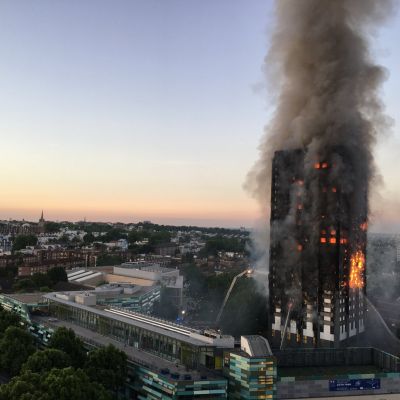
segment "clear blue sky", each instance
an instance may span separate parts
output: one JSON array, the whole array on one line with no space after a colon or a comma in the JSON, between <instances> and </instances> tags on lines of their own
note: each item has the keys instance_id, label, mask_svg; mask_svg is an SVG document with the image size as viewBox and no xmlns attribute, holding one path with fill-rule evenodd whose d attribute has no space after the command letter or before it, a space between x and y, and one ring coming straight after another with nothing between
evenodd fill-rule
<instances>
[{"instance_id":1,"label":"clear blue sky","mask_svg":"<svg viewBox=\"0 0 400 400\"><path fill-rule=\"evenodd\" d=\"M257 146L269 114L261 69L268 44L267 32L273 20L272 0L34 0L3 0L0 4L0 130L3 153L0 162L0 177L3 187L0 203L0 218L17 217L36 218L43 207L49 219L91 219L135 221L145 218L160 222L230 225L250 225L257 216L257 206L241 188L246 174L257 157ZM400 51L397 45L400 22L397 17L382 34L376 47L380 61L390 70L391 76L385 87L384 100L392 117L399 120L398 99L400 91ZM394 205L400 191L393 165L400 154L398 127L379 150L378 160L387 179L386 195Z\"/></svg>"}]
</instances>

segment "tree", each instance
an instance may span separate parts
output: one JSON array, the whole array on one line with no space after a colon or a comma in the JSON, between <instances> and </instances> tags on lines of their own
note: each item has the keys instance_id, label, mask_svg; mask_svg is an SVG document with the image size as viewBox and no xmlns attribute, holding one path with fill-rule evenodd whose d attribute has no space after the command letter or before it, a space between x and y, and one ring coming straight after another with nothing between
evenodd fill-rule
<instances>
[{"instance_id":1,"label":"tree","mask_svg":"<svg viewBox=\"0 0 400 400\"><path fill-rule=\"evenodd\" d=\"M25 248L27 246L34 246L36 245L38 240L36 236L32 235L18 235L15 239L13 243L12 250L13 252L18 251Z\"/></svg>"},{"instance_id":2,"label":"tree","mask_svg":"<svg viewBox=\"0 0 400 400\"><path fill-rule=\"evenodd\" d=\"M171 234L167 231L157 231L159 232L155 232L150 236L149 240L149 244L153 246L160 244L167 243L169 243L171 239Z\"/></svg>"},{"instance_id":3,"label":"tree","mask_svg":"<svg viewBox=\"0 0 400 400\"><path fill-rule=\"evenodd\" d=\"M29 278L23 278L25 279L21 279L14 284L13 287L14 290L19 291L28 292L32 291L36 289L36 286L33 280Z\"/></svg>"},{"instance_id":4,"label":"tree","mask_svg":"<svg viewBox=\"0 0 400 400\"><path fill-rule=\"evenodd\" d=\"M53 267L55 268L51 268L47 273L47 275L53 284L55 284L59 282L68 282L68 279L67 274L64 269L65 268L59 267Z\"/></svg>"},{"instance_id":5,"label":"tree","mask_svg":"<svg viewBox=\"0 0 400 400\"><path fill-rule=\"evenodd\" d=\"M22 368L22 373L29 371L36 373L42 374L46 372L50 372L53 368L62 369L71 366L71 360L69 356L64 352L60 350L56 349L46 349L44 350L37 351L31 355L23 365Z\"/></svg>"},{"instance_id":6,"label":"tree","mask_svg":"<svg viewBox=\"0 0 400 400\"><path fill-rule=\"evenodd\" d=\"M42 383L42 377L38 374L34 373L28 372L22 375L15 377L7 384L0 385L0 400L36 400L43 399L43 391L41 387Z\"/></svg>"},{"instance_id":7,"label":"tree","mask_svg":"<svg viewBox=\"0 0 400 400\"><path fill-rule=\"evenodd\" d=\"M104 266L117 265L121 264L124 260L123 259L120 255L116 254L117 255L104 253L98 256L96 264L98 266Z\"/></svg>"},{"instance_id":8,"label":"tree","mask_svg":"<svg viewBox=\"0 0 400 400\"><path fill-rule=\"evenodd\" d=\"M201 255L207 256L210 255L217 255L219 251L241 252L241 253L245 252L246 246L246 240L239 239L235 238L228 238L220 236L216 236L207 240L205 247L201 251Z\"/></svg>"},{"instance_id":9,"label":"tree","mask_svg":"<svg viewBox=\"0 0 400 400\"><path fill-rule=\"evenodd\" d=\"M0 277L5 278L11 279L15 278L18 274L18 268L14 263L1 268L0 269Z\"/></svg>"},{"instance_id":10,"label":"tree","mask_svg":"<svg viewBox=\"0 0 400 400\"><path fill-rule=\"evenodd\" d=\"M110 344L108 346L91 351L88 355L85 367L85 371L91 380L102 384L107 389L116 393L124 385L127 375L127 355Z\"/></svg>"},{"instance_id":11,"label":"tree","mask_svg":"<svg viewBox=\"0 0 400 400\"><path fill-rule=\"evenodd\" d=\"M52 286L52 282L48 274L38 273L34 273L31 278L34 283L36 287L43 287L47 286L48 287Z\"/></svg>"},{"instance_id":12,"label":"tree","mask_svg":"<svg viewBox=\"0 0 400 400\"><path fill-rule=\"evenodd\" d=\"M99 383L90 381L88 377L81 369L75 370L70 367L62 370L54 369L47 375L43 385L50 400L110 400L111 396L107 392Z\"/></svg>"},{"instance_id":13,"label":"tree","mask_svg":"<svg viewBox=\"0 0 400 400\"><path fill-rule=\"evenodd\" d=\"M59 231L62 225L56 222L48 221L47 223L46 221L44 225L45 233L55 233Z\"/></svg>"},{"instance_id":14,"label":"tree","mask_svg":"<svg viewBox=\"0 0 400 400\"><path fill-rule=\"evenodd\" d=\"M110 230L103 236L99 236L101 237L97 238L104 242L108 242L117 240L122 239L127 237L126 233L120 229L114 228Z\"/></svg>"},{"instance_id":15,"label":"tree","mask_svg":"<svg viewBox=\"0 0 400 400\"><path fill-rule=\"evenodd\" d=\"M63 234L57 241L59 244L68 245L70 242L69 236L65 234Z\"/></svg>"},{"instance_id":16,"label":"tree","mask_svg":"<svg viewBox=\"0 0 400 400\"><path fill-rule=\"evenodd\" d=\"M266 334L265 329L268 325L267 320L267 299L258 284L254 279L242 277L237 282L227 303L221 319L221 325L224 331L235 336L250 334Z\"/></svg>"},{"instance_id":17,"label":"tree","mask_svg":"<svg viewBox=\"0 0 400 400\"><path fill-rule=\"evenodd\" d=\"M71 367L62 369L52 369L49 373L42 375L28 371L19 376L12 379L10 383L0 386L0 400L101 400L111 400L111 396L107 392L101 385L96 382L91 382L85 373L81 369L75 370Z\"/></svg>"},{"instance_id":18,"label":"tree","mask_svg":"<svg viewBox=\"0 0 400 400\"><path fill-rule=\"evenodd\" d=\"M3 371L8 373L13 376L18 374L23 364L25 363L29 356L35 352L35 348L33 344L33 340L31 335L23 329L12 326L7 328L0 342L0 364Z\"/></svg>"},{"instance_id":19,"label":"tree","mask_svg":"<svg viewBox=\"0 0 400 400\"><path fill-rule=\"evenodd\" d=\"M128 237L128 241L130 244L134 244L134 243L143 239L143 235L140 232L133 230L129 232Z\"/></svg>"},{"instance_id":20,"label":"tree","mask_svg":"<svg viewBox=\"0 0 400 400\"><path fill-rule=\"evenodd\" d=\"M97 238L95 242L93 242L93 246L95 250L98 250L103 252L107 250L107 248L105 244L101 242L97 241Z\"/></svg>"},{"instance_id":21,"label":"tree","mask_svg":"<svg viewBox=\"0 0 400 400\"><path fill-rule=\"evenodd\" d=\"M175 320L177 317L179 312L178 308L174 303L172 299L168 295L165 287L161 287L160 299L154 302L153 310L153 314L158 317L170 320Z\"/></svg>"},{"instance_id":22,"label":"tree","mask_svg":"<svg viewBox=\"0 0 400 400\"><path fill-rule=\"evenodd\" d=\"M79 338L77 338L73 330L63 327L59 327L54 333L51 337L49 341L49 348L57 349L62 351L69 355L72 365L77 368L83 366L85 362L86 354L83 343Z\"/></svg>"},{"instance_id":23,"label":"tree","mask_svg":"<svg viewBox=\"0 0 400 400\"><path fill-rule=\"evenodd\" d=\"M190 252L183 254L181 258L182 259L182 263L193 263L194 259L194 254Z\"/></svg>"},{"instance_id":24,"label":"tree","mask_svg":"<svg viewBox=\"0 0 400 400\"><path fill-rule=\"evenodd\" d=\"M93 234L89 232L90 233L88 233L83 237L83 241L85 245L87 245L93 243L96 239Z\"/></svg>"},{"instance_id":25,"label":"tree","mask_svg":"<svg viewBox=\"0 0 400 400\"><path fill-rule=\"evenodd\" d=\"M188 287L188 293L189 297L196 298L201 298L207 294L206 278L199 268L194 264L187 264L183 269L183 273L186 283Z\"/></svg>"},{"instance_id":26,"label":"tree","mask_svg":"<svg viewBox=\"0 0 400 400\"><path fill-rule=\"evenodd\" d=\"M225 273L218 275L211 276L207 277L208 299L212 301L218 303L222 303L223 299L225 296L236 274L231 272L232 273Z\"/></svg>"},{"instance_id":27,"label":"tree","mask_svg":"<svg viewBox=\"0 0 400 400\"><path fill-rule=\"evenodd\" d=\"M21 320L19 316L15 313L6 311L2 308L0 306L0 335L2 335L6 330L9 326L20 327L21 325Z\"/></svg>"}]
</instances>

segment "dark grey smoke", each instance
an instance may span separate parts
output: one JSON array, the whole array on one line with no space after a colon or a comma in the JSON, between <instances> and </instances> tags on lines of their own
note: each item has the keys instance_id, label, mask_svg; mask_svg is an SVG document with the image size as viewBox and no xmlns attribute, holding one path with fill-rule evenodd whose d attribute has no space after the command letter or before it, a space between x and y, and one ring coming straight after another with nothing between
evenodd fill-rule
<instances>
[{"instance_id":1,"label":"dark grey smoke","mask_svg":"<svg viewBox=\"0 0 400 400\"><path fill-rule=\"evenodd\" d=\"M377 175L373 157L373 148L380 135L387 131L389 120L385 115L379 96L379 89L386 75L385 70L374 62L369 43L376 30L393 11L393 2L389 0L275 0L276 22L269 51L265 59L265 70L276 108L272 119L265 129L265 135L260 146L260 158L248 175L246 186L259 202L262 210L267 210L270 199L272 157L277 150L302 149L306 150L306 166L318 161L328 161L336 166L329 177L332 184L340 180L341 190L347 197L349 213L356 220L370 187L376 182ZM311 210L308 218L314 219L316 210Z\"/></svg>"},{"instance_id":2,"label":"dark grey smoke","mask_svg":"<svg viewBox=\"0 0 400 400\"><path fill-rule=\"evenodd\" d=\"M368 42L371 35L392 9L392 1L386 0L276 0L276 26L270 49L265 60L265 67L269 82L277 94L277 108L272 120L265 130L266 134L260 147L260 159L249 174L247 185L264 207L269 199L271 159L274 151L279 150L306 147L315 154L322 154L327 146L344 145L354 159L356 174L360 174L363 182L373 177L375 172L372 154L373 146L380 134L384 132L388 122L378 95L378 91L385 75L383 68L375 64L370 54Z\"/></svg>"}]
</instances>

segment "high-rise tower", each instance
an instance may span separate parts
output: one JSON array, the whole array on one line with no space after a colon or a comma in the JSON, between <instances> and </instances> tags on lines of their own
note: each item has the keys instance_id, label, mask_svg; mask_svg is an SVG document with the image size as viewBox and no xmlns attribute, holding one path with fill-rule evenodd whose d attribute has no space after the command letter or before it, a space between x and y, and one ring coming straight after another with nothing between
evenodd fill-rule
<instances>
[{"instance_id":1,"label":"high-rise tower","mask_svg":"<svg viewBox=\"0 0 400 400\"><path fill-rule=\"evenodd\" d=\"M271 201L271 235L269 284L270 296L270 319L271 341L274 347L302 346L313 347L338 347L345 344L348 339L355 337L364 331L365 308L364 297L366 287L365 260L366 254L367 186L359 193L354 193L348 179L343 180L343 171L348 171L351 175L351 165L343 167L334 156L319 159L303 150L277 151L273 158ZM339 154L343 149L335 149L331 154Z\"/></svg>"}]
</instances>

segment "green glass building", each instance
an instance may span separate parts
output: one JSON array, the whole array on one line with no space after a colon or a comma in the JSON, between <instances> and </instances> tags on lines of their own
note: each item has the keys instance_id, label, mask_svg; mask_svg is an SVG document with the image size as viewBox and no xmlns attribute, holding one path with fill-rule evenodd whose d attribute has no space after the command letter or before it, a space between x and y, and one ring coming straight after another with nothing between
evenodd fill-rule
<instances>
[{"instance_id":1,"label":"green glass building","mask_svg":"<svg viewBox=\"0 0 400 400\"><path fill-rule=\"evenodd\" d=\"M130 398L144 400L161 400L196 399L200 400L223 399L227 399L227 381L224 377L216 375L211 377L208 377L197 374L194 376L189 373L185 375L171 374L165 370L161 372L153 371L145 367L134 364L132 369L133 375L130 387L131 389Z\"/></svg>"},{"instance_id":2,"label":"green glass building","mask_svg":"<svg viewBox=\"0 0 400 400\"><path fill-rule=\"evenodd\" d=\"M272 354L268 341L264 337L254 335L252 336L241 336L241 346L240 350L228 351L224 353L224 374L228 379L228 399L234 399L250 400L261 399L276 399L276 388L277 374L276 361Z\"/></svg>"}]
</instances>

